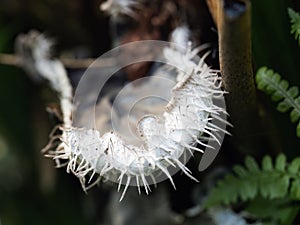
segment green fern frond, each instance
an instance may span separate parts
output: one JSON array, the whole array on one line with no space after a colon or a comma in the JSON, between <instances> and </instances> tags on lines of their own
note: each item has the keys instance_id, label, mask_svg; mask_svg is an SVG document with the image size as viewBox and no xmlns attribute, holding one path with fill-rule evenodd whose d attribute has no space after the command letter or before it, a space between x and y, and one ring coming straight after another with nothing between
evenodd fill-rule
<instances>
[{"instance_id":1,"label":"green fern frond","mask_svg":"<svg viewBox=\"0 0 300 225\"><path fill-rule=\"evenodd\" d=\"M260 167L253 157L247 157L245 160L245 166L238 165L233 167L233 173L227 176L217 183L216 187L211 192L206 200L205 207L209 207L224 204L226 205L236 203L239 201L246 202L256 199L258 197L271 200L282 199L300 200L300 158L295 158L289 165L286 161L285 155L281 154L276 159L274 164L270 156L265 156L262 161L262 166Z\"/></svg>"},{"instance_id":2,"label":"green fern frond","mask_svg":"<svg viewBox=\"0 0 300 225\"><path fill-rule=\"evenodd\" d=\"M299 205L291 203L290 199L286 198L283 199L267 200L259 197L254 200L250 202L249 203L246 208L246 211L257 218L262 222L263 222L263 225L269 224L272 225L289 225L294 224L293 222L299 211L300 207Z\"/></svg>"},{"instance_id":3,"label":"green fern frond","mask_svg":"<svg viewBox=\"0 0 300 225\"><path fill-rule=\"evenodd\" d=\"M295 35L295 39L298 40L298 44L300 45L300 14L294 11L293 9L289 8L288 7L288 12L292 26L291 24L291 33Z\"/></svg>"},{"instance_id":4,"label":"green fern frond","mask_svg":"<svg viewBox=\"0 0 300 225\"><path fill-rule=\"evenodd\" d=\"M272 96L272 101L280 101L276 109L281 112L286 112L291 110L290 114L290 118L292 122L298 122L296 132L298 137L300 137L300 124L299 120L300 116L300 102L299 91L298 87L294 86L289 88L289 84L287 80L281 79L281 76L270 69L266 67L262 67L257 71L256 78L257 85L258 89L263 91Z\"/></svg>"}]
</instances>

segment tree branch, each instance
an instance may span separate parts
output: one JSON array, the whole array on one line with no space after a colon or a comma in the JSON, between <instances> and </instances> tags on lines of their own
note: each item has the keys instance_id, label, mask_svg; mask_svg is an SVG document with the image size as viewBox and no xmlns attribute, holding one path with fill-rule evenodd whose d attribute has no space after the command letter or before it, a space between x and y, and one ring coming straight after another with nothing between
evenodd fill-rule
<instances>
[{"instance_id":1,"label":"tree branch","mask_svg":"<svg viewBox=\"0 0 300 225\"><path fill-rule=\"evenodd\" d=\"M113 59L102 59L101 61L97 61L96 60L95 58L79 59L69 58L60 58L59 60L61 61L66 68L75 69L79 69L88 68L93 62L97 63L92 66L111 66L115 65L115 63ZM17 67L21 67L22 65L21 59L16 55L12 54L6 54L0 53L0 64L7 65L15 66Z\"/></svg>"},{"instance_id":2,"label":"tree branch","mask_svg":"<svg viewBox=\"0 0 300 225\"><path fill-rule=\"evenodd\" d=\"M259 130L258 116L256 102L256 92L253 73L252 63L251 40L251 6L249 0L207 0L207 4L218 29L219 54L220 68L224 87L229 93L226 97L226 103L231 121L234 126L232 133L237 141L246 148L249 149L256 145L257 141L255 137Z\"/></svg>"}]
</instances>

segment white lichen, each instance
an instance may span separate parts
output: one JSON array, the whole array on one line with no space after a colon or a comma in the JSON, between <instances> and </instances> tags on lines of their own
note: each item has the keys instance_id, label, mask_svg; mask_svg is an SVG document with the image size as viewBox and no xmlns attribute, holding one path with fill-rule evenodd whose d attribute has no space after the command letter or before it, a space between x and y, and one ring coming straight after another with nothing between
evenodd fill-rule
<instances>
[{"instance_id":1,"label":"white lichen","mask_svg":"<svg viewBox=\"0 0 300 225\"><path fill-rule=\"evenodd\" d=\"M41 77L49 81L52 88L59 93L61 101L60 103L63 116L64 126L69 127L71 126L72 100L73 97L71 84L67 76L67 73L63 65L59 60L55 59L51 59L51 47L53 46L53 42L46 38L44 34L41 34L37 31L33 30L26 34L22 34L18 36L16 43L16 48L17 54L20 58L24 69L36 80L40 80L39 77Z\"/></svg>"},{"instance_id":2,"label":"white lichen","mask_svg":"<svg viewBox=\"0 0 300 225\"><path fill-rule=\"evenodd\" d=\"M213 99L223 97L223 92L220 88L220 81L216 71L209 68L204 62L202 57L198 63L193 61L193 57L199 50L190 50L184 54L168 47L165 51L166 58L184 65L187 73L177 70L177 77L178 83L173 87L171 99L165 108L164 113L160 115L146 115L141 118L136 128L143 143L139 145L128 144L126 140L113 130L102 134L98 131L93 129L73 127L71 123L72 98L71 93L72 89L65 71L59 61L50 59L41 54L35 60L37 70L41 76L49 80L53 88L59 92L63 116L63 123L60 127L62 134L53 137L47 148L47 156L52 157L55 161L58 167L67 165L67 172L73 173L80 179L83 189L87 190L99 182L101 177L117 180L119 184L118 191L123 183L125 186L120 200L122 200L129 186L135 183L140 193L140 186L144 186L146 194L150 192L149 182L156 183L154 173L161 172L167 176L175 188L174 182L168 169L172 167L180 168L187 176L196 181L189 169L179 159L188 152L203 152L203 147L209 147L206 143L207 136L219 142L218 138L215 132L220 130L211 122L211 118L218 118L219 113L225 113L224 109L214 104ZM36 35L36 43L42 43L46 40L43 35ZM52 142L59 140L60 144L53 149ZM34 49L40 45L33 45Z\"/></svg>"},{"instance_id":3,"label":"white lichen","mask_svg":"<svg viewBox=\"0 0 300 225\"><path fill-rule=\"evenodd\" d=\"M187 48L189 47L189 43L191 43L191 36L189 28L185 24L180 26L179 26L174 29L171 34L171 42L175 43L179 46L181 46L186 49Z\"/></svg>"},{"instance_id":4,"label":"white lichen","mask_svg":"<svg viewBox=\"0 0 300 225\"><path fill-rule=\"evenodd\" d=\"M140 5L140 1L134 0L107 0L100 5L100 9L103 11L108 12L110 15L115 17L121 15L126 15L131 17L135 17L136 14L135 13L134 9L138 8Z\"/></svg>"}]
</instances>

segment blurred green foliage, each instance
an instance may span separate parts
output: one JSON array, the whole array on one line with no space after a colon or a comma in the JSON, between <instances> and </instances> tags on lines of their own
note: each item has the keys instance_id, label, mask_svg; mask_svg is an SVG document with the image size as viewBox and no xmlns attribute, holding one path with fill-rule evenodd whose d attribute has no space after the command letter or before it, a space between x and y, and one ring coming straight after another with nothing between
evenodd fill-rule
<instances>
[{"instance_id":1,"label":"blurred green foliage","mask_svg":"<svg viewBox=\"0 0 300 225\"><path fill-rule=\"evenodd\" d=\"M275 112L276 107L279 112L286 112L290 111L290 118L292 122L299 122L300 113L299 82L300 67L299 66L299 48L297 45L297 34L295 35L296 41L290 33L297 33L297 23L299 23L299 14L290 9L291 1L277 1L275 5L273 1L252 1L253 5L253 58L257 72L256 76L257 88L270 95L273 101L279 102L277 105L271 104L261 95L258 101L266 111L267 117L271 117L271 121L275 128L281 143L280 151L288 154L291 159L291 163L287 163L285 154L280 154L273 163L271 157L267 155L263 157L261 166L257 163L257 159L250 157L246 157L244 166L237 165L232 167L233 172L229 174L219 181L216 186L210 193L206 203L206 207L210 207L218 205L237 205L253 215L265 224L282 224L286 225L299 223L299 210L300 186L299 175L300 161L298 149L299 141L296 137L295 133L300 137L300 125L298 124L296 133L291 128L287 118ZM266 67L276 68L276 71L280 71L281 75ZM289 87L289 80L298 85ZM271 148L268 152L274 154ZM294 7L300 7L296 3ZM281 79L282 74L285 79ZM289 14L291 18L291 24L290 21Z\"/></svg>"},{"instance_id":2,"label":"blurred green foliage","mask_svg":"<svg viewBox=\"0 0 300 225\"><path fill-rule=\"evenodd\" d=\"M298 44L300 45L300 14L294 11L293 9L289 8L288 7L288 11L292 25L291 23L291 33L294 34L296 40L298 40Z\"/></svg>"},{"instance_id":3,"label":"blurred green foliage","mask_svg":"<svg viewBox=\"0 0 300 225\"><path fill-rule=\"evenodd\" d=\"M273 161L270 156L265 156L262 161L260 166L253 157L246 157L244 165L246 166L236 165L233 168L234 173L227 175L224 179L220 180L214 189L210 193L206 201L206 207L210 207L222 204L229 205L233 203L245 203L246 210L254 215L261 220L265 224L280 224L289 225L293 224L295 218L299 212L300 208L296 203L300 198L300 179L299 175L300 169L300 157L296 158L290 163L286 163L286 155L281 154Z\"/></svg>"},{"instance_id":4,"label":"blurred green foliage","mask_svg":"<svg viewBox=\"0 0 300 225\"><path fill-rule=\"evenodd\" d=\"M268 0L261 1L259 0L252 0L252 39L253 53L254 71L263 66L266 66L273 69L294 85L299 86L300 84L300 68L299 64L300 54L300 50L291 32L291 26L288 11L289 7L299 10L299 1L283 0L276 1ZM297 137L294 131L294 125L289 122L289 118L276 112L276 104L270 102L268 98L258 93L259 102L264 105L268 118L273 124L274 130L270 131L279 144L278 148L282 151L284 150L289 157L294 157L299 154L294 150L300 145L300 141Z\"/></svg>"},{"instance_id":5,"label":"blurred green foliage","mask_svg":"<svg viewBox=\"0 0 300 225\"><path fill-rule=\"evenodd\" d=\"M262 67L257 71L256 78L257 85L258 89L263 91L270 95L271 95L273 101L279 101L277 108L278 111L284 113L290 111L290 118L293 123L298 122L296 133L299 138L300 136L300 125L299 121L300 115L300 105L299 88L295 86L289 87L288 81L282 79L280 75L276 73L272 70L266 67Z\"/></svg>"}]
</instances>

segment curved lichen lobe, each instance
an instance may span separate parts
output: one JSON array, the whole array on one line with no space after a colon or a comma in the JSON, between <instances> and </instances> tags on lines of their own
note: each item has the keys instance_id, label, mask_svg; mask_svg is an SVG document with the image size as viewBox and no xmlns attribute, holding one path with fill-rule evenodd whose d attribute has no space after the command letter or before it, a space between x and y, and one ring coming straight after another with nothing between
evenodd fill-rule
<instances>
[{"instance_id":1,"label":"curved lichen lobe","mask_svg":"<svg viewBox=\"0 0 300 225\"><path fill-rule=\"evenodd\" d=\"M139 134L144 142L142 149L134 146L128 147L125 142L113 132L104 134L99 140L99 133L95 131L84 131L77 134L78 142L82 143L73 149L81 149L79 156L90 162L91 168L103 176L109 176L109 173L124 174L131 179L131 177L142 177L149 176L157 170L162 170L170 179L170 175L167 171L168 166L181 165L179 160L186 148L201 150L192 146L197 143L196 140L201 132L203 133L208 121L209 116L214 107L212 99L213 91L203 94L209 87L204 88L200 85L193 84L206 77L197 79L195 76L201 76L201 74L192 73L184 77L185 78L181 83L177 84L173 90L172 103L172 107L169 107L163 115L163 120L158 120L157 116L149 115L144 117L138 122L137 129ZM95 163L95 158L102 159L101 163ZM137 183L136 185L148 185L144 180L141 184ZM95 151L97 145L103 151ZM209 85L214 86L210 81ZM183 170L188 169L183 166Z\"/></svg>"},{"instance_id":2,"label":"curved lichen lobe","mask_svg":"<svg viewBox=\"0 0 300 225\"><path fill-rule=\"evenodd\" d=\"M147 194L150 189L148 184L154 184L162 180L168 178L175 187L171 176L179 170L183 171L186 175L195 180L181 158L188 153L192 155L194 151L203 152L202 147L208 145L201 139L202 135L214 137L210 119L212 115L224 110L215 105L213 99L222 96L224 92L219 88L217 73L206 65L201 57L198 62L194 58L197 51L189 51L185 54L177 52L173 49L165 49L169 58L171 53L175 52L176 59L170 59L180 63L180 67L173 70L178 81L170 91L172 95L162 114L158 115L146 115L137 122L136 129L140 139L139 144L132 145L116 131L102 133L94 129L73 127L69 122L69 112L73 105L68 106L63 112L64 116L64 123L62 127L61 144L53 151L48 153L56 160L57 166L62 166L61 161L67 160L67 171L73 173L79 178L84 191L98 183L102 177L114 182L125 185L122 197L123 198L129 185L134 185L138 187L144 186ZM69 96L61 95L61 104L70 103ZM164 175L159 177L159 172Z\"/></svg>"}]
</instances>

